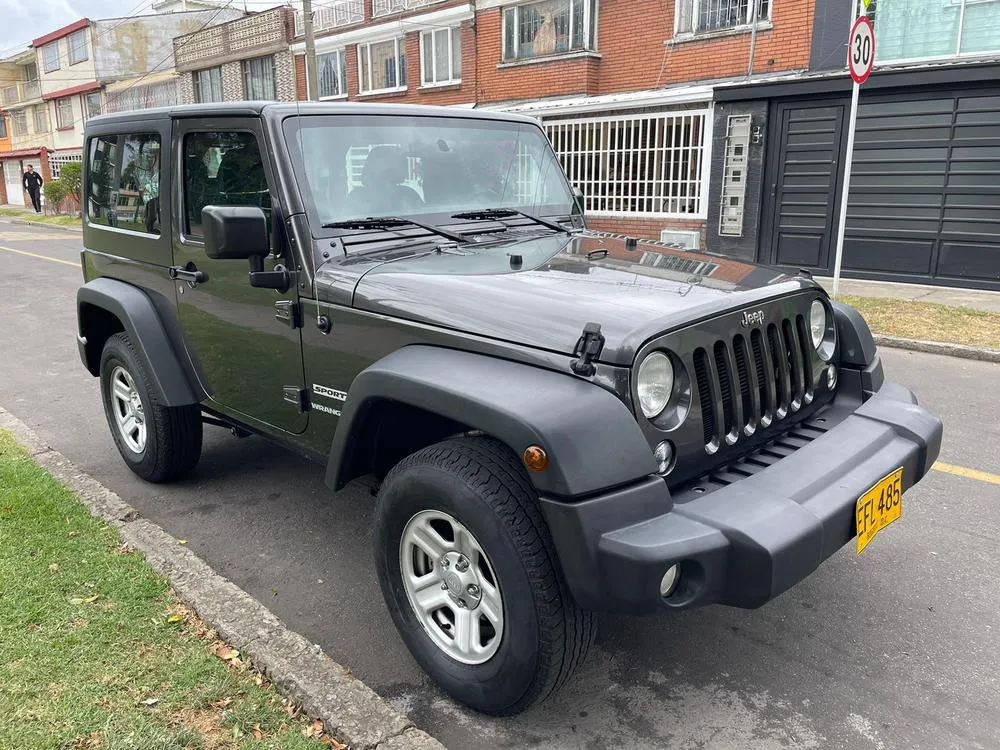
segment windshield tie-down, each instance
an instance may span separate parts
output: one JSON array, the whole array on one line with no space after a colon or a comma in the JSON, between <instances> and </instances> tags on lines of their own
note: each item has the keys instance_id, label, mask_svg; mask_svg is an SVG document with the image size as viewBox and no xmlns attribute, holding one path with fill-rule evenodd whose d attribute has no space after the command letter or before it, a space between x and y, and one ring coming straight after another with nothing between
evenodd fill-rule
<instances>
[{"instance_id":1,"label":"windshield tie-down","mask_svg":"<svg viewBox=\"0 0 1000 750\"><path fill-rule=\"evenodd\" d=\"M571 230L557 222L518 210L507 208L487 208L472 210L453 214L452 218L468 220L498 220L520 216L528 219L540 225L560 232L569 233Z\"/></svg>"},{"instance_id":2,"label":"windshield tie-down","mask_svg":"<svg viewBox=\"0 0 1000 750\"><path fill-rule=\"evenodd\" d=\"M426 223L412 219L389 216L384 217L371 217L327 223L322 225L323 228L355 229L360 230L388 230L409 225L421 228L457 243L469 243L470 239L461 234Z\"/></svg>"}]
</instances>

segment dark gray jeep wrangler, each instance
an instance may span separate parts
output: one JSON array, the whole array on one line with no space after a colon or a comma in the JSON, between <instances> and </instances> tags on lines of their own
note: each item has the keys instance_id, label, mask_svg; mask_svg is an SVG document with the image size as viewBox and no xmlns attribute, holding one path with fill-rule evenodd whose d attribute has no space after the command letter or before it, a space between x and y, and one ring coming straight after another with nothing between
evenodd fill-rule
<instances>
[{"instance_id":1,"label":"dark gray jeep wrangler","mask_svg":"<svg viewBox=\"0 0 1000 750\"><path fill-rule=\"evenodd\" d=\"M86 128L83 285L78 294L79 346L84 366L99 378L110 430L124 460L136 474L156 483L178 478L196 467L205 423L263 436L323 463L332 490L362 476L379 480L374 560L387 607L415 659L451 696L485 712L512 715L551 694L583 660L594 635L593 612L665 613L713 603L756 608L788 589L854 538L858 552L901 511L901 494L924 475L938 454L942 426L907 389L886 381L869 329L854 309L833 302L811 278L660 244L586 231L579 192L570 187L541 128L528 118L461 110L380 105L231 103L98 116Z\"/></svg>"}]
</instances>

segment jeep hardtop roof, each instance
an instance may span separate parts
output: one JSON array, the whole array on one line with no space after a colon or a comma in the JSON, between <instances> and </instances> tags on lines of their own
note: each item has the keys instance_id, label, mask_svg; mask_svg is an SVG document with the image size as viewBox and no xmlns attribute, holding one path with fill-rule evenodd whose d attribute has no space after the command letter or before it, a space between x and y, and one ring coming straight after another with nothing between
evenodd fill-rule
<instances>
[{"instance_id":1,"label":"jeep hardtop roof","mask_svg":"<svg viewBox=\"0 0 1000 750\"><path fill-rule=\"evenodd\" d=\"M427 105L339 102L335 103L313 102L234 101L214 103L179 105L100 115L87 120L87 127L119 123L168 118L178 119L186 118L258 116L278 120L298 114L307 115L375 115L430 116L519 122L537 124L537 120L521 115L472 109Z\"/></svg>"}]
</instances>

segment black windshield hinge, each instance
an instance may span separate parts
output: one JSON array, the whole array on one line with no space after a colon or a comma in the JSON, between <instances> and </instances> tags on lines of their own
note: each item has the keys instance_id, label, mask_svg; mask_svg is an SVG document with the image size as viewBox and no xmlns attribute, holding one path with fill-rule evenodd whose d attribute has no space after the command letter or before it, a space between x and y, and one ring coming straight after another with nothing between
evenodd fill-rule
<instances>
[{"instance_id":1,"label":"black windshield hinge","mask_svg":"<svg viewBox=\"0 0 1000 750\"><path fill-rule=\"evenodd\" d=\"M283 400L296 406L300 413L308 410L308 402L306 390L297 386L283 386Z\"/></svg>"},{"instance_id":2,"label":"black windshield hinge","mask_svg":"<svg viewBox=\"0 0 1000 750\"><path fill-rule=\"evenodd\" d=\"M298 328L302 326L301 310L299 304L292 300L277 300L274 305L276 319L291 328Z\"/></svg>"},{"instance_id":3,"label":"black windshield hinge","mask_svg":"<svg viewBox=\"0 0 1000 750\"><path fill-rule=\"evenodd\" d=\"M586 324L580 337L573 351L573 355L579 358L571 362L571 368L574 373L588 378L596 373L596 368L593 363L599 356L605 343L605 339L601 332L601 325L591 322Z\"/></svg>"}]
</instances>

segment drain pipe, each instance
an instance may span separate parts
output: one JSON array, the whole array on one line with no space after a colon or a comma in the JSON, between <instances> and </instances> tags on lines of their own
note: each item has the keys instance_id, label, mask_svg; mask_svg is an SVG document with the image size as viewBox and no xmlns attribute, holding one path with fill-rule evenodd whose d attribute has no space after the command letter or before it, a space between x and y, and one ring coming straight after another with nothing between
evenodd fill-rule
<instances>
[{"instance_id":1,"label":"drain pipe","mask_svg":"<svg viewBox=\"0 0 1000 750\"><path fill-rule=\"evenodd\" d=\"M749 58L748 66L746 76L748 80L752 74L755 54L757 31L757 19L759 3L760 0L750 0L751 4L751 16L750 20L751 26L751 34Z\"/></svg>"}]
</instances>

